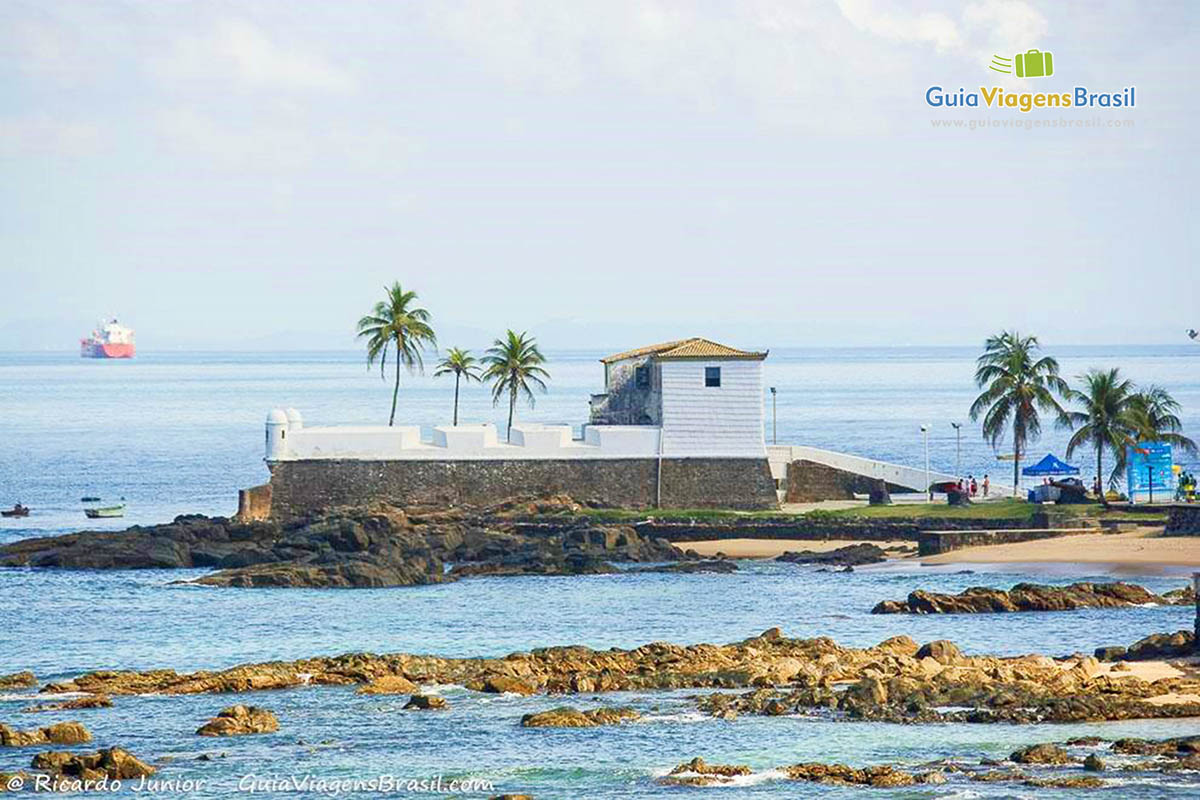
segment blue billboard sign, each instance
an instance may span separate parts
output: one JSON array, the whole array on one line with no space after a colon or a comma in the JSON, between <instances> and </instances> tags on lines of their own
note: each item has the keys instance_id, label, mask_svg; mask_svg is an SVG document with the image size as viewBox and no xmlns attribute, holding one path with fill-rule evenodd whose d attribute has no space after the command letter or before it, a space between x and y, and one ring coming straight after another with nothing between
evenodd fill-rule
<instances>
[{"instance_id":1,"label":"blue billboard sign","mask_svg":"<svg viewBox=\"0 0 1200 800\"><path fill-rule=\"evenodd\" d=\"M1172 467L1173 458L1171 445L1163 442L1144 442L1127 445L1127 490L1130 501L1136 501L1141 495L1147 498L1156 497L1162 500L1169 500L1174 497L1176 479Z\"/></svg>"}]
</instances>

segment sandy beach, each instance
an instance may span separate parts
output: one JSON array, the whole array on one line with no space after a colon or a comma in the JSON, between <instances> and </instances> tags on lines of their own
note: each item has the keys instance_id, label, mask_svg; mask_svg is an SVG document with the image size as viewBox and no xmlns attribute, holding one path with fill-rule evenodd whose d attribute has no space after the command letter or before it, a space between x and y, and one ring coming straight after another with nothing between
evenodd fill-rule
<instances>
[{"instance_id":1,"label":"sandy beach","mask_svg":"<svg viewBox=\"0 0 1200 800\"><path fill-rule=\"evenodd\" d=\"M1160 528L1142 528L1123 533L1092 533L1026 542L966 548L935 556L919 558L922 564L939 565L964 563L983 564L1103 564L1153 571L1160 567L1200 567L1200 537L1163 537ZM734 539L678 542L677 546L709 557L721 553L732 558L774 558L785 552L806 550L825 552L861 542L848 540L800 540L736 538ZM872 542L887 550L915 547L915 543L907 541Z\"/></svg>"},{"instance_id":2,"label":"sandy beach","mask_svg":"<svg viewBox=\"0 0 1200 800\"><path fill-rule=\"evenodd\" d=\"M1143 528L1123 533L1093 533L1027 542L968 548L921 559L923 564L990 563L1069 563L1126 565L1151 568L1155 566L1200 567L1200 537L1164 537L1158 528Z\"/></svg>"}]
</instances>

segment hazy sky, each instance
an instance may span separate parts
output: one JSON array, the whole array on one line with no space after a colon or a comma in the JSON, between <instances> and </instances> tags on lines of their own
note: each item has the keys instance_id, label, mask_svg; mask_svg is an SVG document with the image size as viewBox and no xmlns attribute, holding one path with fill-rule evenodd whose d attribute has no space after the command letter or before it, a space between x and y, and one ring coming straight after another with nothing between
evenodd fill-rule
<instances>
[{"instance_id":1,"label":"hazy sky","mask_svg":"<svg viewBox=\"0 0 1200 800\"><path fill-rule=\"evenodd\" d=\"M100 314L115 313L137 328L140 347L352 347L353 324L393 278L418 291L446 345L480 346L505 327L531 328L548 348L625 346L698 333L745 346L852 344L971 344L1003 326L1017 326L1053 343L1175 342L1200 321L1196 234L1198 6L1195 2L777 2L490 2L68 2L5 0L0 15L0 349L72 348ZM1137 89L1136 108L1090 112L931 109L923 99L928 86L1056 91ZM931 119L1129 119L1130 128L934 129ZM1031 48L1054 53L1054 77L1024 80L988 71L990 58Z\"/></svg>"}]
</instances>

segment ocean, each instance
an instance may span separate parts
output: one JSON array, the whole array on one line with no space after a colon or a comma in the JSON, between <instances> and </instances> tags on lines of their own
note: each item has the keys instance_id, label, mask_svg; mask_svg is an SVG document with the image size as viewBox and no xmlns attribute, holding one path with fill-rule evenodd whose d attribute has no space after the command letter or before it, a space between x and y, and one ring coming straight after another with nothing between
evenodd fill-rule
<instances>
[{"instance_id":1,"label":"ocean","mask_svg":"<svg viewBox=\"0 0 1200 800\"><path fill-rule=\"evenodd\" d=\"M66 572L0 569L0 674L31 668L43 682L97 668L189 670L352 651L495 655L547 645L633 646L658 639L682 643L736 641L778 624L790 636L830 636L845 645L866 646L904 632L919 641L950 638L968 652L1069 654L1192 626L1192 608L1170 607L1001 615L874 616L870 607L918 588L955 592L969 586L1113 578L1103 567L882 564L837 574L789 564L744 562L734 575L625 574L578 577L477 578L444 585L371 590L234 590L179 585L201 571ZM458 687L440 687L451 709L435 713L402 712L403 698L360 696L347 686L223 696L119 697L113 709L62 714L19 714L30 698L23 692L0 693L0 721L21 728L78 718L94 732L96 746L119 745L160 766L159 778L206 780L190 797L228 797L248 775L266 779L472 778L492 782L495 791L460 793L463 798L518 791L545 798L629 798L679 794L700 797L852 797L865 791L790 783L764 770L806 760L914 766L939 758L1000 758L1023 744L1089 735L1160 737L1200 733L1192 720L1031 726L941 725L920 727L838 722L815 716L718 721L695 714L688 692L530 698L474 694ZM263 419L271 407L295 406L310 424L386 423L391 387L355 353L147 353L129 362L87 361L68 354L0 354L0 505L21 501L35 510L29 519L0 522L0 542L61 532L164 522L181 513L231 514L239 488L264 482ZM999 478L1012 465L998 461L965 414L974 393L972 349L774 350L765 365L767 383L778 388L778 441L824 447L914 465L924 461L919 425L930 424L933 468L954 471L957 444L950 422L964 421L960 471ZM1167 387L1183 406L1187 433L1200 436L1200 346L1059 348L1056 352L1068 377L1092 367L1120 366L1132 379ZM588 394L603 389L597 353L550 353L551 389L520 419L578 424L586 418ZM583 707L629 703L646 714L642 722L593 730L520 729L520 715L565 703ZM404 376L397 420L429 428L450 420L453 380ZM280 717L280 733L215 741L194 736L197 726L234 701L266 706ZM666 790L652 779L696 755L714 763L747 763L761 773L731 788ZM1200 775L1183 772L1168 777L1121 773L1102 794L1125 798L1199 795ZM1034 796L1018 784L962 784L868 791L887 798ZM464 386L460 418L504 422L483 386ZM79 497L124 498L130 511L124 520L85 521ZM0 747L0 773L27 766L33 750ZM1187 572L1136 578L1157 592L1184 586ZM1048 426L1034 452L1063 454L1066 434ZM1081 797L1081 791L1038 789L1037 797ZM313 796L276 787L270 797ZM1091 477L1086 452L1073 459ZM772 437L769 399L766 436Z\"/></svg>"}]
</instances>

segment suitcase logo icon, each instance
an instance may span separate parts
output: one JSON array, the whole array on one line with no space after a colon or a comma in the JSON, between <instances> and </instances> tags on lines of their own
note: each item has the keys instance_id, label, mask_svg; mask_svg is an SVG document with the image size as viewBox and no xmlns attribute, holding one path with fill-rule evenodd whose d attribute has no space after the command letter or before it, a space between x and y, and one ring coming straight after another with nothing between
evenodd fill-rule
<instances>
[{"instance_id":1,"label":"suitcase logo icon","mask_svg":"<svg viewBox=\"0 0 1200 800\"><path fill-rule=\"evenodd\" d=\"M1052 55L1049 51L1043 52L1036 49L1030 49L1025 53L1016 55L1014 59L1016 76L1024 78L1043 77L1051 76L1054 72Z\"/></svg>"}]
</instances>

